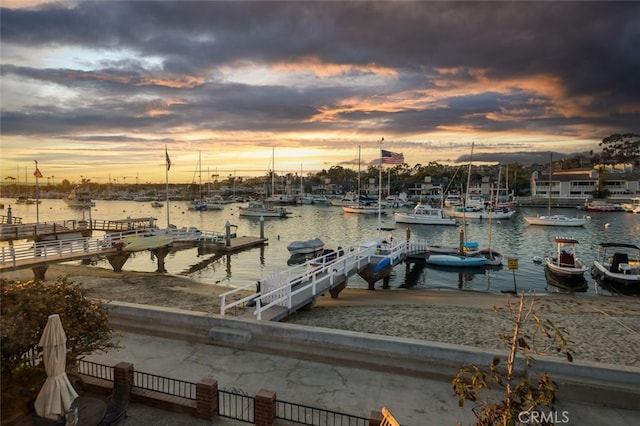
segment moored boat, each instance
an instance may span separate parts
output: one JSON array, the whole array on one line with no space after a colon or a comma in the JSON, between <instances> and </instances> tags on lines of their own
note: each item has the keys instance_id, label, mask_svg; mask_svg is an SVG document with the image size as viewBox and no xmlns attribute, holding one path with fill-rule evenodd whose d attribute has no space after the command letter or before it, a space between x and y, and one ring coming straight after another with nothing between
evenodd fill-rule
<instances>
[{"instance_id":1,"label":"moored boat","mask_svg":"<svg viewBox=\"0 0 640 426\"><path fill-rule=\"evenodd\" d=\"M584 226L588 221L590 217L569 217L565 215L561 215L557 214L557 215L528 216L524 217L525 221L530 225L551 226L564 226L577 227Z\"/></svg>"},{"instance_id":2,"label":"moored boat","mask_svg":"<svg viewBox=\"0 0 640 426\"><path fill-rule=\"evenodd\" d=\"M556 244L556 251L555 256L546 256L544 260L546 266L550 272L561 277L569 278L572 277L582 277L584 273L589 269L586 263L581 258L577 256L576 247L578 240L572 238L560 237L555 237L554 240Z\"/></svg>"},{"instance_id":3,"label":"moored boat","mask_svg":"<svg viewBox=\"0 0 640 426\"><path fill-rule=\"evenodd\" d=\"M275 207L265 203L261 201L250 201L247 207L238 207L240 217L241 216L250 217L261 217L268 218L268 217L285 218L292 214L283 207Z\"/></svg>"},{"instance_id":4,"label":"moored boat","mask_svg":"<svg viewBox=\"0 0 640 426\"><path fill-rule=\"evenodd\" d=\"M640 290L640 247L634 244L620 243L611 243L599 243L597 259L593 263L591 270L591 274L595 279L620 285L628 288L632 287L636 290Z\"/></svg>"},{"instance_id":5,"label":"moored boat","mask_svg":"<svg viewBox=\"0 0 640 426\"><path fill-rule=\"evenodd\" d=\"M89 208L95 206L95 202L91 200L90 192L86 187L79 186L74 188L66 198L64 198L65 203L70 207L77 208Z\"/></svg>"},{"instance_id":6,"label":"moored boat","mask_svg":"<svg viewBox=\"0 0 640 426\"><path fill-rule=\"evenodd\" d=\"M394 217L397 223L419 224L428 225L456 225L456 221L455 218L449 218L444 216L443 209L435 208L427 204L418 203L411 213L403 212L395 212Z\"/></svg>"},{"instance_id":7,"label":"moored boat","mask_svg":"<svg viewBox=\"0 0 640 426\"><path fill-rule=\"evenodd\" d=\"M453 254L428 254L424 260L427 265L431 265L451 267L483 267L486 263L486 258L482 256L469 256Z\"/></svg>"},{"instance_id":8,"label":"moored boat","mask_svg":"<svg viewBox=\"0 0 640 426\"><path fill-rule=\"evenodd\" d=\"M322 250L324 246L324 242L319 238L315 238L310 240L300 241L294 241L287 246L288 251L291 255L298 254L309 254L318 252Z\"/></svg>"}]
</instances>

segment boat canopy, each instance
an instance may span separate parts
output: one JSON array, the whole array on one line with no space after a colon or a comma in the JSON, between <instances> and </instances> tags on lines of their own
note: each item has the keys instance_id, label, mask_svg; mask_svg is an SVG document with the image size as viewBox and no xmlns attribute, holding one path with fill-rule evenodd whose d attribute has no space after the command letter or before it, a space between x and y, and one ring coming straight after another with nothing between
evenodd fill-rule
<instances>
[{"instance_id":1,"label":"boat canopy","mask_svg":"<svg viewBox=\"0 0 640 426\"><path fill-rule=\"evenodd\" d=\"M608 242L610 243L600 243L599 246L604 248L615 247L623 248L636 249L640 250L640 247L634 244L620 243Z\"/></svg>"},{"instance_id":2,"label":"boat canopy","mask_svg":"<svg viewBox=\"0 0 640 426\"><path fill-rule=\"evenodd\" d=\"M572 238L560 237L555 237L554 240L554 242L558 243L571 244L577 244L579 243L578 240Z\"/></svg>"}]
</instances>

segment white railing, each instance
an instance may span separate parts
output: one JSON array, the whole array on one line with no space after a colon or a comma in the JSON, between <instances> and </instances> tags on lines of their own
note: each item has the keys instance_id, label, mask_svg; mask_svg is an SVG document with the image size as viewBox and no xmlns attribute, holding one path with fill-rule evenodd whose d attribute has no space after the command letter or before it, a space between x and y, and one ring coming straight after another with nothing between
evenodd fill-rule
<instances>
[{"instance_id":1,"label":"white railing","mask_svg":"<svg viewBox=\"0 0 640 426\"><path fill-rule=\"evenodd\" d=\"M83 238L64 239L53 241L27 242L2 246L0 250L0 264L4 267L16 267L19 263L24 262L56 260L67 257L71 258L77 255L99 253L111 248L111 245L106 243L104 238Z\"/></svg>"},{"instance_id":2,"label":"white railing","mask_svg":"<svg viewBox=\"0 0 640 426\"><path fill-rule=\"evenodd\" d=\"M224 315L229 310L239 306L244 306L250 303L255 303L255 309L253 313L258 320L262 319L262 313L271 307L278 306L291 310L293 297L298 294L311 289L311 297L315 297L319 292L317 286L320 279L324 281L329 280L329 285L334 286L334 280L337 275L347 274L351 271L359 271L370 264L372 257L388 256L393 259L400 259L409 248L409 242L403 242L395 245L388 243L379 244L375 243L355 245L320 257L282 271L273 273L269 278L259 281L260 287L259 291L255 294L227 303L229 297L241 291L256 287L253 283L232 290L221 295L220 314ZM426 250L426 241L422 245ZM414 250L420 250L417 246Z\"/></svg>"}]
</instances>

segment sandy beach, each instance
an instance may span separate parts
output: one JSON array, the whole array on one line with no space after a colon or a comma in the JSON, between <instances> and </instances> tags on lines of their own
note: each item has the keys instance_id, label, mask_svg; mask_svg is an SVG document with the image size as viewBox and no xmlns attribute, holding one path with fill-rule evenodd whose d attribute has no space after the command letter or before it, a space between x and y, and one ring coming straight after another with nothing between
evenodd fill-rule
<instances>
[{"instance_id":1,"label":"sandy beach","mask_svg":"<svg viewBox=\"0 0 640 426\"><path fill-rule=\"evenodd\" d=\"M494 311L494 307L506 309L510 299L514 302L514 296L443 290L380 289L375 291L346 288L337 299L331 299L328 294L319 298L312 309L292 315L287 322L303 325L403 337L503 350L507 347L497 335L511 331L511 322ZM581 294L556 294L536 295L536 311L539 317L565 329L574 351L574 359L628 366L640 367L640 300L636 297L617 297ZM216 314L220 311L220 295L232 288L201 283L189 278L165 274L134 272L117 273L111 270L89 267L56 264L50 266L46 274L47 281L54 281L61 276L67 276L70 281L82 284L89 296L110 301L120 301L177 308ZM27 281L32 279L32 271L27 270L2 273L2 279Z\"/></svg>"}]
</instances>

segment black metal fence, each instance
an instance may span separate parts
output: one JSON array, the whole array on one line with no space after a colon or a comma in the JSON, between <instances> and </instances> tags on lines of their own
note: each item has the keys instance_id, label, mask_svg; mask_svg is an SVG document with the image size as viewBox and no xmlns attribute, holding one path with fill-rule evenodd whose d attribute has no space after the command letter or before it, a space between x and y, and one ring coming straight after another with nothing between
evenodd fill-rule
<instances>
[{"instance_id":1,"label":"black metal fence","mask_svg":"<svg viewBox=\"0 0 640 426\"><path fill-rule=\"evenodd\" d=\"M80 360L77 364L77 372L87 376L109 381L114 381L114 367L96 363L88 361Z\"/></svg>"},{"instance_id":2,"label":"black metal fence","mask_svg":"<svg viewBox=\"0 0 640 426\"><path fill-rule=\"evenodd\" d=\"M134 370L133 375L134 375L133 386L139 388L153 391L169 395L183 398L191 400L196 400L196 384L191 382L140 372Z\"/></svg>"},{"instance_id":3,"label":"black metal fence","mask_svg":"<svg viewBox=\"0 0 640 426\"><path fill-rule=\"evenodd\" d=\"M276 400L276 418L304 425L319 426L367 426L370 420L367 418L317 408Z\"/></svg>"},{"instance_id":4,"label":"black metal fence","mask_svg":"<svg viewBox=\"0 0 640 426\"><path fill-rule=\"evenodd\" d=\"M276 400L276 418L297 423L302 425L319 426L368 426L369 422L368 418L356 416L318 408ZM252 424L255 424L255 398L240 389L232 389L218 390L218 415ZM192 400L196 400L196 383L140 372L134 371L134 387ZM114 367L88 361L80 360L77 365L78 373L88 376L109 381L114 381Z\"/></svg>"},{"instance_id":5,"label":"black metal fence","mask_svg":"<svg viewBox=\"0 0 640 426\"><path fill-rule=\"evenodd\" d=\"M240 390L235 389L229 390L222 390L218 389L218 415L253 424L255 423L255 398Z\"/></svg>"}]
</instances>

